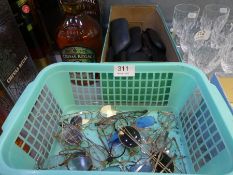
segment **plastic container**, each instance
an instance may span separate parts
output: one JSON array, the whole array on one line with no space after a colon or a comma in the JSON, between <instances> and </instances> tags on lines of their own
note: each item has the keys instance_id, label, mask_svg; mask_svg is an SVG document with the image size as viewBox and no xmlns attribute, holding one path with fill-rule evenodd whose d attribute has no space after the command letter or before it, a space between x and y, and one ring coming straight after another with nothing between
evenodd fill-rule
<instances>
[{"instance_id":1,"label":"plastic container","mask_svg":"<svg viewBox=\"0 0 233 175\"><path fill-rule=\"evenodd\" d=\"M232 131L233 118L226 104L220 94L214 86L210 84L204 74L197 69L182 63L142 63L134 64L136 72L134 77L114 77L114 64L60 63L49 66L43 70L34 81L26 89L11 112L3 127L3 133L0 139L0 174L5 175L11 175L44 174L48 175L91 174L119 174L119 172L82 171L48 170L35 170L36 160L43 161L50 155L55 153L57 147L53 135L57 128L56 122L62 115L70 112L81 111L91 109L97 109L106 104L111 104L123 109L130 110L136 109L161 110L173 111L179 118L179 123L182 134L181 136L185 146L185 151L187 158L188 173L193 174L231 174L233 170L233 129ZM132 174L130 173L120 172L123 174Z\"/></svg>"}]
</instances>

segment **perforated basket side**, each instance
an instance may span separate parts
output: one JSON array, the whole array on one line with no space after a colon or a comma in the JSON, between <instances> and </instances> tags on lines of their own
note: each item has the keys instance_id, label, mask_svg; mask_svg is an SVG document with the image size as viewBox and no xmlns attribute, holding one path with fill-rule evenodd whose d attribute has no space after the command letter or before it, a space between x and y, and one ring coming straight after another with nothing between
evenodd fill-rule
<instances>
[{"instance_id":1,"label":"perforated basket side","mask_svg":"<svg viewBox=\"0 0 233 175\"><path fill-rule=\"evenodd\" d=\"M18 146L20 148L38 163L42 164L46 158L48 158L52 145L54 141L54 136L57 132L58 126L57 124L62 112L60 108L47 86L45 86L42 90L28 117L15 142Z\"/></svg>"},{"instance_id":2,"label":"perforated basket side","mask_svg":"<svg viewBox=\"0 0 233 175\"><path fill-rule=\"evenodd\" d=\"M56 101L48 87L44 85L44 88L40 92L37 99L34 103L33 107L31 108L29 113L25 117L26 109L21 112L21 121L23 121L23 125L16 125L16 122L14 127L15 133L11 133L9 137L9 141L6 142L2 151L8 149L10 152L4 153L5 159L9 160L9 166L12 168L18 168L23 169L21 168L31 169L35 168L35 165L43 163L48 156L52 148L54 141L54 136L57 131L57 122L61 116L62 111ZM11 144L7 145L8 142L11 142ZM6 130L4 127L4 131Z\"/></svg>"},{"instance_id":3,"label":"perforated basket side","mask_svg":"<svg viewBox=\"0 0 233 175\"><path fill-rule=\"evenodd\" d=\"M220 159L220 157L225 157L226 160L231 161L231 159L226 149L226 144L223 138L225 138L220 131L221 129L213 118L216 117L208 106L205 99L203 98L199 88L196 88L185 104L180 112L180 118L187 146L195 172L201 172L205 173L206 170L203 170L203 168L208 169L207 166L213 167L212 169L209 168L208 173L212 173L216 174L217 171L222 172L224 168L218 168L213 166L215 159ZM228 169L225 163L225 169Z\"/></svg>"},{"instance_id":4,"label":"perforated basket side","mask_svg":"<svg viewBox=\"0 0 233 175\"><path fill-rule=\"evenodd\" d=\"M84 72L70 72L70 76L72 87L73 94L75 101L75 105L99 105L110 104L114 105L139 106L168 106L170 91L172 84L173 77L173 73L169 72L165 73L148 73L144 72L140 73L136 73L135 77L114 77L112 73L100 73L96 72L92 73Z\"/></svg>"}]
</instances>

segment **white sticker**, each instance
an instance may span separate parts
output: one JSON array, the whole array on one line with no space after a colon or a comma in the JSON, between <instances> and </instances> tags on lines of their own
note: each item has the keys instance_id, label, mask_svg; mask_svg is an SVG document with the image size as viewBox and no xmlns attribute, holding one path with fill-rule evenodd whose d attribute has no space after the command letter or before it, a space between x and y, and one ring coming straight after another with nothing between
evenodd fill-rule
<instances>
[{"instance_id":1,"label":"white sticker","mask_svg":"<svg viewBox=\"0 0 233 175\"><path fill-rule=\"evenodd\" d=\"M229 31L232 31L233 27L233 23L230 23L230 27Z\"/></svg>"},{"instance_id":2,"label":"white sticker","mask_svg":"<svg viewBox=\"0 0 233 175\"><path fill-rule=\"evenodd\" d=\"M227 13L228 9L227 11L227 8L220 8L220 13Z\"/></svg>"},{"instance_id":3,"label":"white sticker","mask_svg":"<svg viewBox=\"0 0 233 175\"><path fill-rule=\"evenodd\" d=\"M114 68L114 77L131 77L135 76L135 66L133 65L115 65Z\"/></svg>"},{"instance_id":4,"label":"white sticker","mask_svg":"<svg viewBox=\"0 0 233 175\"><path fill-rule=\"evenodd\" d=\"M194 39L195 41L204 40L204 41L209 39L210 35L211 35L211 31L201 30L203 31L199 31L195 34Z\"/></svg>"},{"instance_id":5,"label":"white sticker","mask_svg":"<svg viewBox=\"0 0 233 175\"><path fill-rule=\"evenodd\" d=\"M192 19L197 17L197 13L188 13L188 18L191 18Z\"/></svg>"}]
</instances>

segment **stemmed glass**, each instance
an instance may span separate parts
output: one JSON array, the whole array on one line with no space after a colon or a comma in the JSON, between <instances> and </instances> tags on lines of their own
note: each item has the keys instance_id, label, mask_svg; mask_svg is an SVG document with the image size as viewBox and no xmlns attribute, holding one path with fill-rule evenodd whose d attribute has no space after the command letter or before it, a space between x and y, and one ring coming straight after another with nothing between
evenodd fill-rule
<instances>
[{"instance_id":1,"label":"stemmed glass","mask_svg":"<svg viewBox=\"0 0 233 175\"><path fill-rule=\"evenodd\" d=\"M201 25L200 26L202 31L204 31L211 34L211 47L218 47L218 39L216 39L221 32L228 20L230 9L228 6L221 4L207 4L204 8L202 16L200 20Z\"/></svg>"},{"instance_id":2,"label":"stemmed glass","mask_svg":"<svg viewBox=\"0 0 233 175\"><path fill-rule=\"evenodd\" d=\"M200 20L201 26L201 30L204 30L217 33L220 33L227 21L229 16L230 10L231 9L227 6L222 4L207 4L204 8L202 16Z\"/></svg>"},{"instance_id":3,"label":"stemmed glass","mask_svg":"<svg viewBox=\"0 0 233 175\"><path fill-rule=\"evenodd\" d=\"M225 33L225 35L229 42L229 44L224 53L223 57L221 61L221 66L224 72L227 73L233 73L233 21L228 21L228 22L225 26L222 32L224 35Z\"/></svg>"},{"instance_id":4,"label":"stemmed glass","mask_svg":"<svg viewBox=\"0 0 233 175\"><path fill-rule=\"evenodd\" d=\"M189 52L189 62L190 62L199 68L208 75L210 73L220 65L220 63L225 51L229 44L227 39L224 34L210 33L206 31L200 30L198 31L198 26L196 29L198 32L194 32L193 43L190 47Z\"/></svg>"},{"instance_id":5,"label":"stemmed glass","mask_svg":"<svg viewBox=\"0 0 233 175\"><path fill-rule=\"evenodd\" d=\"M198 17L200 9L200 7L196 5L192 4L179 4L174 7L173 21L173 32L174 34L177 38L179 40L182 34L183 29L185 25L193 25L196 21ZM177 42L179 42L178 40Z\"/></svg>"}]
</instances>

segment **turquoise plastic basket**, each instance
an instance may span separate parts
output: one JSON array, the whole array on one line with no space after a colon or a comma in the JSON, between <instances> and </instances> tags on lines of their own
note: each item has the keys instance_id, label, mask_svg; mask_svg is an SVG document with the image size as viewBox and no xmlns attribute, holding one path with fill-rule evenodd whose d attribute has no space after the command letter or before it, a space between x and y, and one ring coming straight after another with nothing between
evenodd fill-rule
<instances>
[{"instance_id":1,"label":"turquoise plastic basket","mask_svg":"<svg viewBox=\"0 0 233 175\"><path fill-rule=\"evenodd\" d=\"M101 174L119 174L119 172L82 171L52 170L35 170L36 161L43 161L51 154L56 154L58 147L53 135L57 128L56 123L63 114L92 109L97 109L106 104L110 104L126 110L144 109L153 110L165 110L174 112L179 118L179 122L181 133L181 137L185 146L184 153L186 156L187 172L191 174L231 174L233 171L233 117L223 99L215 87L209 83L207 79L203 73L197 69L188 65L181 63L151 63L135 64L136 73L134 77L114 77L114 64L61 63L50 66L41 72L35 80L26 89L14 107L3 126L3 133L0 138L0 174L5 175L21 175L35 174L42 175ZM132 173L120 172L123 174L130 174Z\"/></svg>"}]
</instances>

